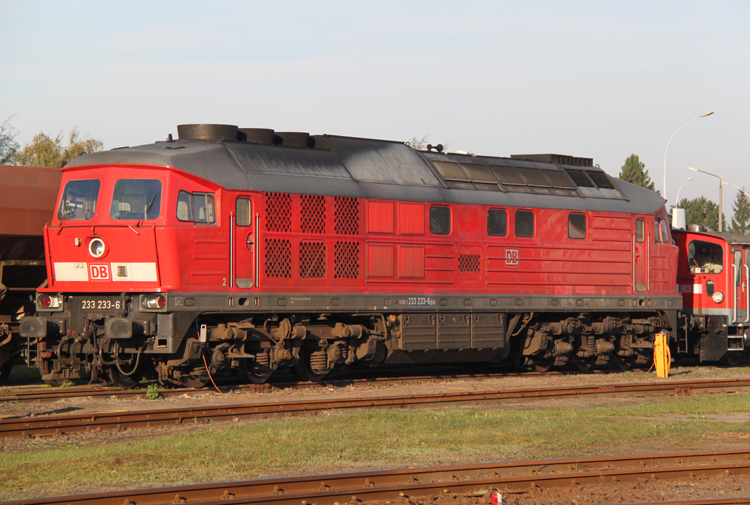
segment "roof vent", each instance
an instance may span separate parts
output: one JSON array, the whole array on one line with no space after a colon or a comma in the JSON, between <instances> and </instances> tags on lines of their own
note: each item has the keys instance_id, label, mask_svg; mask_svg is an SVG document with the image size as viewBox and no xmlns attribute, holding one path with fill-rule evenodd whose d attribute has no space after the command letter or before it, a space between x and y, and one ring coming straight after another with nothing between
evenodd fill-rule
<instances>
[{"instance_id":1,"label":"roof vent","mask_svg":"<svg viewBox=\"0 0 750 505\"><path fill-rule=\"evenodd\" d=\"M211 140L215 141L228 140L237 140L238 134L238 127L234 125L200 124L177 125L178 137L181 140Z\"/></svg>"},{"instance_id":2,"label":"roof vent","mask_svg":"<svg viewBox=\"0 0 750 505\"><path fill-rule=\"evenodd\" d=\"M303 132L278 132L277 135L283 139L283 145L286 147L314 147L315 143L314 139L310 137L309 133Z\"/></svg>"},{"instance_id":3,"label":"roof vent","mask_svg":"<svg viewBox=\"0 0 750 505\"><path fill-rule=\"evenodd\" d=\"M282 139L276 135L273 129L249 128L239 128L238 140L252 143L269 145L282 143Z\"/></svg>"},{"instance_id":4,"label":"roof vent","mask_svg":"<svg viewBox=\"0 0 750 505\"><path fill-rule=\"evenodd\" d=\"M511 158L521 160L535 162L565 165L589 167L593 167L593 158L583 158L557 154L525 154L523 155L511 155Z\"/></svg>"}]
</instances>

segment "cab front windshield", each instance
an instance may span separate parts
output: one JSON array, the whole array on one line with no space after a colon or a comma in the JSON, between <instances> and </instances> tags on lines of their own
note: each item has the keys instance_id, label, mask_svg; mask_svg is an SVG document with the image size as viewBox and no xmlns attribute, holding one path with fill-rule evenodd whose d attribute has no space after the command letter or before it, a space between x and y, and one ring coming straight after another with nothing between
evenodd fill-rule
<instances>
[{"instance_id":1,"label":"cab front windshield","mask_svg":"<svg viewBox=\"0 0 750 505\"><path fill-rule=\"evenodd\" d=\"M695 240L690 242L688 249L688 259L690 272L695 273L712 274L721 273L723 269L723 249L721 245L699 240Z\"/></svg>"},{"instance_id":2,"label":"cab front windshield","mask_svg":"<svg viewBox=\"0 0 750 505\"><path fill-rule=\"evenodd\" d=\"M160 214L161 194L162 181L147 179L121 179L115 183L110 213L110 217L115 220L150 220L158 218Z\"/></svg>"},{"instance_id":3,"label":"cab front windshield","mask_svg":"<svg viewBox=\"0 0 750 505\"><path fill-rule=\"evenodd\" d=\"M57 218L62 221L69 220L88 220L93 218L96 211L96 208L100 186L100 180L77 180L70 181L65 185L57 215Z\"/></svg>"}]
</instances>

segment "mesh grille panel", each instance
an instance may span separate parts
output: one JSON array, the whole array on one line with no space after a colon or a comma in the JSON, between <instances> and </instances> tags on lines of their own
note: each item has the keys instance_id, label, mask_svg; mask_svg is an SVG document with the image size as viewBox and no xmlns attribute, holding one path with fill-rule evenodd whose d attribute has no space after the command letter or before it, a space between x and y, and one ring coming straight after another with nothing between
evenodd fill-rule
<instances>
[{"instance_id":1,"label":"mesh grille panel","mask_svg":"<svg viewBox=\"0 0 750 505\"><path fill-rule=\"evenodd\" d=\"M324 242L320 241L300 241L300 278L322 278L326 276L326 247Z\"/></svg>"},{"instance_id":2,"label":"mesh grille panel","mask_svg":"<svg viewBox=\"0 0 750 505\"><path fill-rule=\"evenodd\" d=\"M359 234L359 200L354 197L334 197L334 205L335 223L334 225L335 233L341 235L355 235Z\"/></svg>"},{"instance_id":3,"label":"mesh grille panel","mask_svg":"<svg viewBox=\"0 0 750 505\"><path fill-rule=\"evenodd\" d=\"M286 278L291 278L291 242L287 239L283 239L265 238L265 273L267 277Z\"/></svg>"},{"instance_id":4,"label":"mesh grille panel","mask_svg":"<svg viewBox=\"0 0 750 505\"><path fill-rule=\"evenodd\" d=\"M359 275L359 245L357 242L337 241L335 244L335 278L350 279L356 279Z\"/></svg>"},{"instance_id":5,"label":"mesh grille panel","mask_svg":"<svg viewBox=\"0 0 750 505\"><path fill-rule=\"evenodd\" d=\"M291 195L283 193L265 193L266 203L266 231L275 232L291 232Z\"/></svg>"},{"instance_id":6,"label":"mesh grille panel","mask_svg":"<svg viewBox=\"0 0 750 505\"><path fill-rule=\"evenodd\" d=\"M470 255L460 255L458 261L458 267L460 272L480 272L480 256L478 255L468 254Z\"/></svg>"},{"instance_id":7,"label":"mesh grille panel","mask_svg":"<svg viewBox=\"0 0 750 505\"><path fill-rule=\"evenodd\" d=\"M324 196L306 195L301 195L301 232L306 233L321 234L325 233L326 204Z\"/></svg>"}]
</instances>

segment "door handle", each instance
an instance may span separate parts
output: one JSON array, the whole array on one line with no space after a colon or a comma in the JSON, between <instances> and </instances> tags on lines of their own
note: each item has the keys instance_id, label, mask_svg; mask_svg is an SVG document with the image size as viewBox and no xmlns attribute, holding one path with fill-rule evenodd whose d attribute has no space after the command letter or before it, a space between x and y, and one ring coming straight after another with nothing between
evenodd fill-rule
<instances>
[{"instance_id":1,"label":"door handle","mask_svg":"<svg viewBox=\"0 0 750 505\"><path fill-rule=\"evenodd\" d=\"M249 236L246 241L246 244L249 246L254 244L254 243Z\"/></svg>"}]
</instances>

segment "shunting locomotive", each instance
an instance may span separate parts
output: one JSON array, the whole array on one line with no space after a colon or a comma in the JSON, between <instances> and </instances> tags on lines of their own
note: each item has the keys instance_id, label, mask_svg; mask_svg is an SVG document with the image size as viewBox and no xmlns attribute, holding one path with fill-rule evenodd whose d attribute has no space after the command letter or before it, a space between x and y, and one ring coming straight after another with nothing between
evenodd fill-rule
<instances>
[{"instance_id":1,"label":"shunting locomotive","mask_svg":"<svg viewBox=\"0 0 750 505\"><path fill-rule=\"evenodd\" d=\"M655 333L665 330L674 342L683 298L676 292L678 247L673 243L663 199L652 191L610 177L590 159L551 154L497 157L414 149L402 142L212 125L180 125L177 139L85 155L66 165L55 214L45 233L49 285L37 293L37 316L24 318L20 331L29 342L29 358L41 368L44 380L53 385L79 376L82 369L128 387L151 375L165 383L200 387L212 376L233 376L260 384L278 370L295 370L306 379L319 380L353 366L419 363L511 363L537 370L568 366L584 369L611 364L626 368L650 361Z\"/></svg>"}]
</instances>

